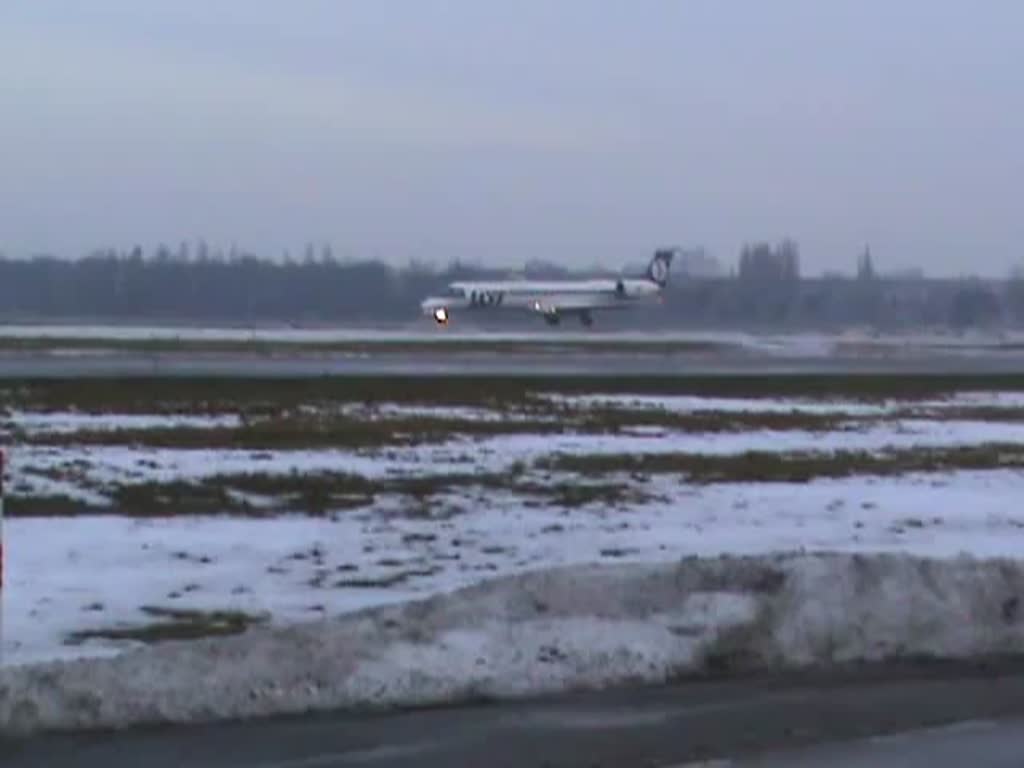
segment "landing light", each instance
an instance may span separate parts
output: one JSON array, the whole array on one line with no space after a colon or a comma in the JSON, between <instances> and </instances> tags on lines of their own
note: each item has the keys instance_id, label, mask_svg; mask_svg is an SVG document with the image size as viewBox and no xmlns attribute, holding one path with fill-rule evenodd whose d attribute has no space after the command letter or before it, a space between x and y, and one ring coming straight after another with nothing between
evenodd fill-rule
<instances>
[{"instance_id":1,"label":"landing light","mask_svg":"<svg viewBox=\"0 0 1024 768\"><path fill-rule=\"evenodd\" d=\"M449 318L447 309L443 307L438 307L440 308L435 309L433 315L436 322L440 324L444 324L448 322Z\"/></svg>"}]
</instances>

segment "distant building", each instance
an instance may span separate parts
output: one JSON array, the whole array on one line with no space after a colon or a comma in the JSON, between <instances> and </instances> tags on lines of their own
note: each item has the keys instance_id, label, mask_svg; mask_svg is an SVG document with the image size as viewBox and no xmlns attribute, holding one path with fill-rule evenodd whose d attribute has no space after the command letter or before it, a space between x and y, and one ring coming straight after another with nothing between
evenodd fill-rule
<instances>
[{"instance_id":1,"label":"distant building","mask_svg":"<svg viewBox=\"0 0 1024 768\"><path fill-rule=\"evenodd\" d=\"M707 253L703 247L681 251L677 256L677 260L672 266L679 274L694 278L703 278L708 279L722 277L724 272L721 262L715 257Z\"/></svg>"},{"instance_id":2,"label":"distant building","mask_svg":"<svg viewBox=\"0 0 1024 768\"><path fill-rule=\"evenodd\" d=\"M745 245L741 251L739 265L739 280L753 283L776 282L791 282L799 279L800 271L799 249L795 241L786 238L775 247L763 242Z\"/></svg>"},{"instance_id":3,"label":"distant building","mask_svg":"<svg viewBox=\"0 0 1024 768\"><path fill-rule=\"evenodd\" d=\"M874 280L877 276L869 246L866 247L858 262L857 275L858 279L864 281Z\"/></svg>"},{"instance_id":4,"label":"distant building","mask_svg":"<svg viewBox=\"0 0 1024 768\"><path fill-rule=\"evenodd\" d=\"M825 270L822 274L822 279L828 281L834 281L847 280L849 279L849 275L841 271L835 270Z\"/></svg>"},{"instance_id":5,"label":"distant building","mask_svg":"<svg viewBox=\"0 0 1024 768\"><path fill-rule=\"evenodd\" d=\"M918 267L911 267L902 269L890 270L883 274L884 279L892 281L921 281L925 279L925 273L923 269Z\"/></svg>"}]
</instances>

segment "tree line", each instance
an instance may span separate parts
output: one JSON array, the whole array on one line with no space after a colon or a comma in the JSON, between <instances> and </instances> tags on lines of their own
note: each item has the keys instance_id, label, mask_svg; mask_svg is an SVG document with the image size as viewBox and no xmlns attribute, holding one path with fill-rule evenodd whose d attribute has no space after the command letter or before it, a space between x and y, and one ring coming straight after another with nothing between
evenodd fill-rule
<instances>
[{"instance_id":1,"label":"tree line","mask_svg":"<svg viewBox=\"0 0 1024 768\"><path fill-rule=\"evenodd\" d=\"M145 257L139 248L127 253L103 252L73 261L44 256L27 259L0 258L0 318L7 322L51 320L143 322L340 324L345 323L408 323L418 318L421 298L441 291L454 280L507 278L511 271L454 262L440 269L414 262L398 268L378 260L337 260L328 249L309 249L298 259L270 260L243 253L175 252L165 248ZM738 270L728 277L698 278L674 272L663 303L651 311L603 315L602 325L620 327L702 327L828 329L858 325L892 329L939 325L958 328L1024 325L1024 274L1003 281L902 279L880 277L869 264L850 277L800 278L797 249L785 242L777 248L745 247ZM554 264L533 261L525 266L526 276L549 279L596 276L595 271L571 271ZM485 317L482 313L473 317L484 324L530 322L510 315Z\"/></svg>"}]
</instances>

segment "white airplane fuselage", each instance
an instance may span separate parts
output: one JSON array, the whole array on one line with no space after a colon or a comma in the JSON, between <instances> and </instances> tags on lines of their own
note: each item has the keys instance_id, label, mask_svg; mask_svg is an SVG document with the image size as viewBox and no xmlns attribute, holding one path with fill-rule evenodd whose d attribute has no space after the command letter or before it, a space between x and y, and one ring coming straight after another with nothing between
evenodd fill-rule
<instances>
[{"instance_id":1,"label":"white airplane fuselage","mask_svg":"<svg viewBox=\"0 0 1024 768\"><path fill-rule=\"evenodd\" d=\"M543 311L547 308L582 309L586 307L599 308L621 308L628 304L658 296L661 288L647 280L608 280L542 282L522 281L470 282L457 282L450 284L448 296L432 297L422 303L425 311L438 307L446 307L450 309L491 309L504 308Z\"/></svg>"},{"instance_id":2,"label":"white airplane fuselage","mask_svg":"<svg viewBox=\"0 0 1024 768\"><path fill-rule=\"evenodd\" d=\"M578 315L585 324L592 322L592 312L613 309L623 309L658 300L666 283L668 270L672 260L669 252L660 252L652 262L647 278L577 280L573 281L541 281L519 280L497 281L460 281L451 283L445 295L426 298L420 306L423 313L432 316L439 323L447 323L452 315L466 311L492 311L510 309L541 314L551 323L557 322L562 315Z\"/></svg>"}]
</instances>

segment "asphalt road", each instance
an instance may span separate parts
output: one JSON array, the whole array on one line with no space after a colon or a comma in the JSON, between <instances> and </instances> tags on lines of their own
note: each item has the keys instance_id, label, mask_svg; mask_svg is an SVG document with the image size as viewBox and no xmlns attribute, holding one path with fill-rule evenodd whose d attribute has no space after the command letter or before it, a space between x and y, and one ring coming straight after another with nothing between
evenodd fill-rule
<instances>
[{"instance_id":1,"label":"asphalt road","mask_svg":"<svg viewBox=\"0 0 1024 768\"><path fill-rule=\"evenodd\" d=\"M182 376L264 378L294 378L324 376L434 375L444 377L468 375L500 375L559 376L604 375L613 370L617 376L658 376L809 374L1024 374L1024 353L1003 351L962 353L932 351L884 356L789 356L718 352L698 354L654 354L569 350L556 354L548 352L503 352L468 354L427 350L413 354L361 353L311 355L291 354L264 356L230 353L177 352L161 353L132 352L57 355L45 352L11 353L0 356L0 378L46 378Z\"/></svg>"},{"instance_id":2,"label":"asphalt road","mask_svg":"<svg viewBox=\"0 0 1024 768\"><path fill-rule=\"evenodd\" d=\"M543 700L375 715L333 714L255 722L84 735L52 735L24 741L0 740L0 763L6 768L116 768L190 766L198 768L337 768L372 765L376 768L439 768L447 766L597 768L677 766L714 759L741 766L947 766L983 768L1024 765L1024 667L1019 663L992 666L887 667L791 677L722 681L691 681L667 687L572 695Z\"/></svg>"},{"instance_id":3,"label":"asphalt road","mask_svg":"<svg viewBox=\"0 0 1024 768\"><path fill-rule=\"evenodd\" d=\"M738 764L768 768L815 768L823 765L832 768L869 768L873 766L899 766L903 768L941 768L945 766L977 766L981 768L1020 768L1024 763L1024 719L1013 719L1004 721L979 720L967 721L948 726L877 737L851 743L832 744L801 749L786 750Z\"/></svg>"}]
</instances>

